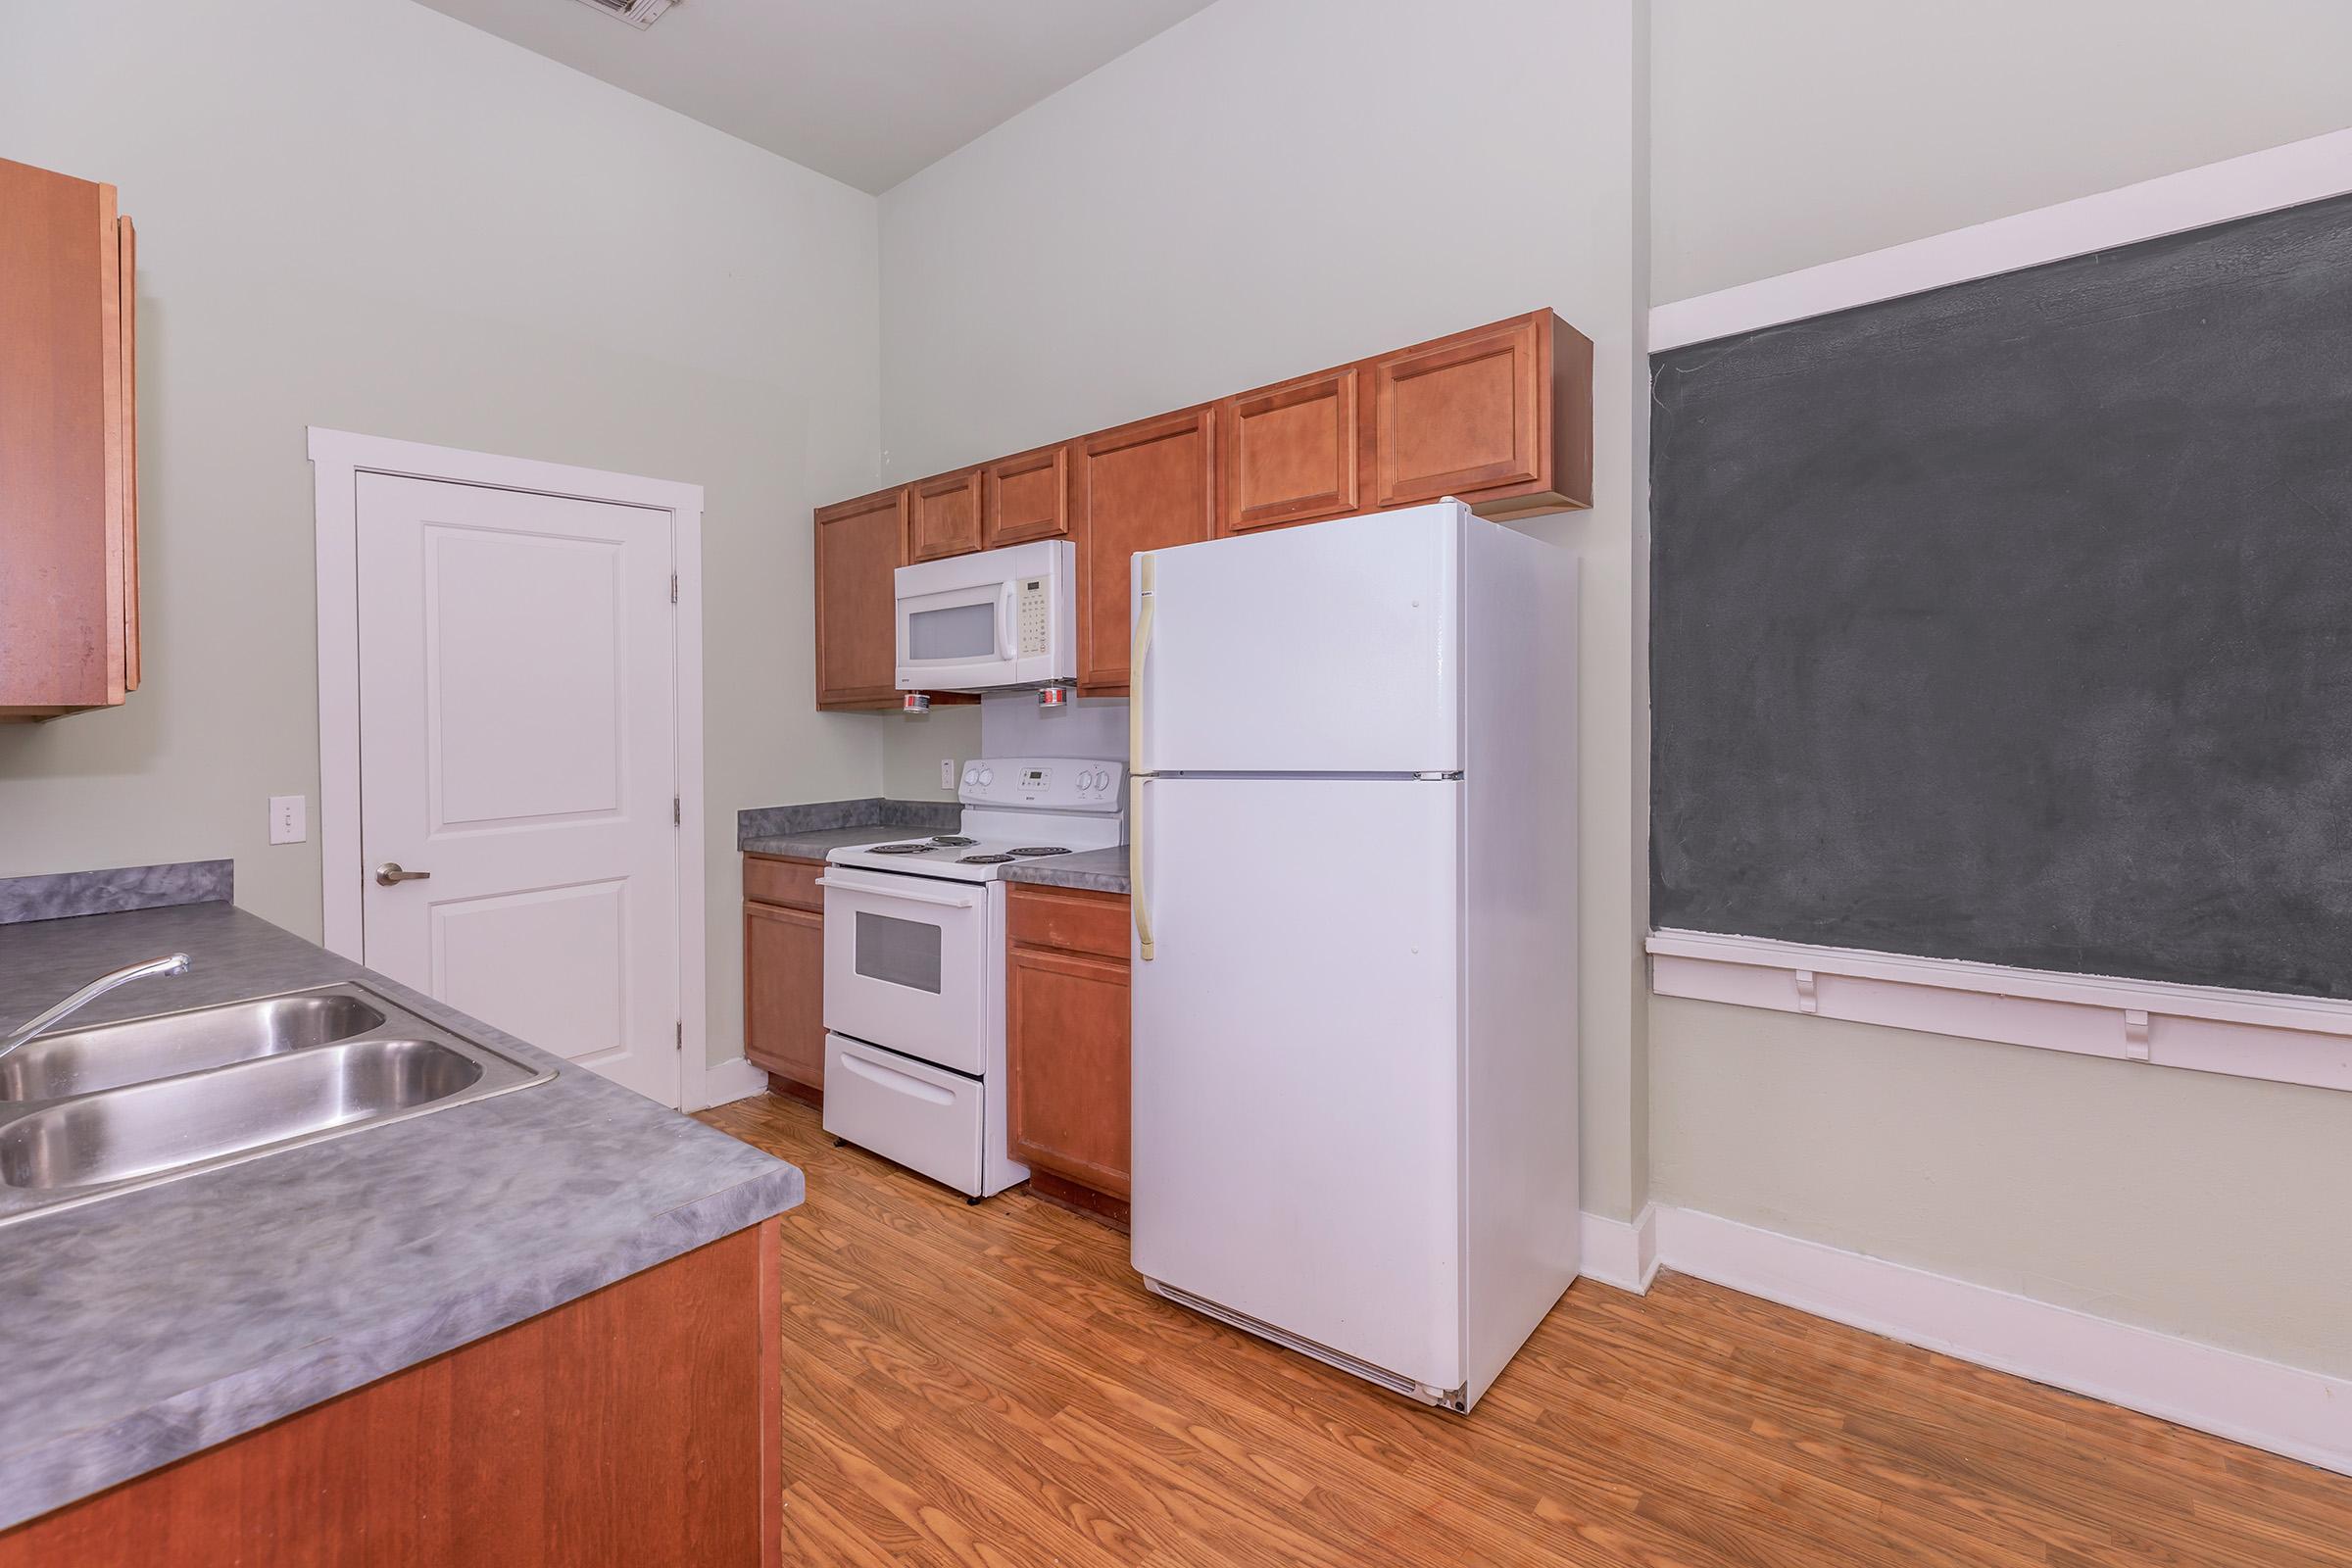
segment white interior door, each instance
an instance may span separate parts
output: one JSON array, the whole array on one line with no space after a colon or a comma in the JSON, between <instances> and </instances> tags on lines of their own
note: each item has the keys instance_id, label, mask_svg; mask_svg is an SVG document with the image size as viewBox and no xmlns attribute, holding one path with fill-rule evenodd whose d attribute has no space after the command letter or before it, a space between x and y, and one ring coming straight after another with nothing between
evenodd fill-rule
<instances>
[{"instance_id":1,"label":"white interior door","mask_svg":"<svg viewBox=\"0 0 2352 1568\"><path fill-rule=\"evenodd\" d=\"M679 974L671 515L667 511L363 472L357 483L364 956L367 964L520 1038L673 1105L678 1102ZM385 884L383 866L423 877Z\"/></svg>"}]
</instances>

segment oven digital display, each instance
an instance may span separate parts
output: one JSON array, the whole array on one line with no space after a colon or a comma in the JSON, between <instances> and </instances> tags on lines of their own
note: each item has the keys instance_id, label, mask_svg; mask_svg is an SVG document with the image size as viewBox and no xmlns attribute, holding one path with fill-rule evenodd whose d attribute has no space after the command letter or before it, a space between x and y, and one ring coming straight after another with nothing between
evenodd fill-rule
<instances>
[{"instance_id":1,"label":"oven digital display","mask_svg":"<svg viewBox=\"0 0 2352 1568\"><path fill-rule=\"evenodd\" d=\"M1024 770L1023 779L1024 785L1033 788L1042 787L1047 779L1046 770L1041 768L1030 768Z\"/></svg>"}]
</instances>

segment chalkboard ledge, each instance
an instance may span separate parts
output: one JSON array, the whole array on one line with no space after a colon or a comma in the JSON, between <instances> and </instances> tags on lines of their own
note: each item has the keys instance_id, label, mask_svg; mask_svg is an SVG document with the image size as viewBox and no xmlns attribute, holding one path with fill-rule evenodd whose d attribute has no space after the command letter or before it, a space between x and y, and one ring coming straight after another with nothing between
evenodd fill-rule
<instances>
[{"instance_id":1,"label":"chalkboard ledge","mask_svg":"<svg viewBox=\"0 0 2352 1568\"><path fill-rule=\"evenodd\" d=\"M1657 930L1648 937L1653 993L2118 1059L2126 1061L2352 1091L2352 1002L2037 970L1681 930Z\"/></svg>"}]
</instances>

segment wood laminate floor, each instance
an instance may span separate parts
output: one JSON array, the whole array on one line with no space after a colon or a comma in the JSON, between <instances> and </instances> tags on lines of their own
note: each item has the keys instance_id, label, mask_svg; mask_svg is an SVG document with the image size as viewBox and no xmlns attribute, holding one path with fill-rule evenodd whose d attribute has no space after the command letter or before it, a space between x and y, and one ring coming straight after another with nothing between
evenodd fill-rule
<instances>
[{"instance_id":1,"label":"wood laminate floor","mask_svg":"<svg viewBox=\"0 0 2352 1568\"><path fill-rule=\"evenodd\" d=\"M1152 1298L1129 1271L1124 1235L1015 1191L978 1206L859 1151L834 1148L811 1108L769 1096L704 1112L702 1119L804 1167L809 1200L784 1220L786 1561L820 1565L1093 1568L1097 1565L1297 1565L1300 1568L1799 1565L2352 1565L2352 1480L1833 1324L1688 1278L1663 1274L1645 1298L1580 1281L1469 1418L1424 1409Z\"/></svg>"}]
</instances>

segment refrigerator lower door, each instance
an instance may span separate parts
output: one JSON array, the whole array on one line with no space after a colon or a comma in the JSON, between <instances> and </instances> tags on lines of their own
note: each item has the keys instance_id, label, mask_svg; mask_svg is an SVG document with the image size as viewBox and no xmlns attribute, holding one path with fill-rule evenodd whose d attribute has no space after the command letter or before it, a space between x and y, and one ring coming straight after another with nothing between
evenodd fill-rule
<instances>
[{"instance_id":1,"label":"refrigerator lower door","mask_svg":"<svg viewBox=\"0 0 2352 1568\"><path fill-rule=\"evenodd\" d=\"M1152 614L1136 610L1131 693L1135 733L1130 768L1138 772L1327 773L1447 771L1461 768L1461 557L1469 514L1456 501L1149 552ZM1145 556L1134 563L1133 592L1144 592Z\"/></svg>"},{"instance_id":2,"label":"refrigerator lower door","mask_svg":"<svg viewBox=\"0 0 2352 1568\"><path fill-rule=\"evenodd\" d=\"M1136 887L1155 932L1155 957L1134 963L1132 1263L1164 1291L1400 1383L1441 1394L1462 1387L1459 1060L1459 781L1294 778L1147 780Z\"/></svg>"}]
</instances>

